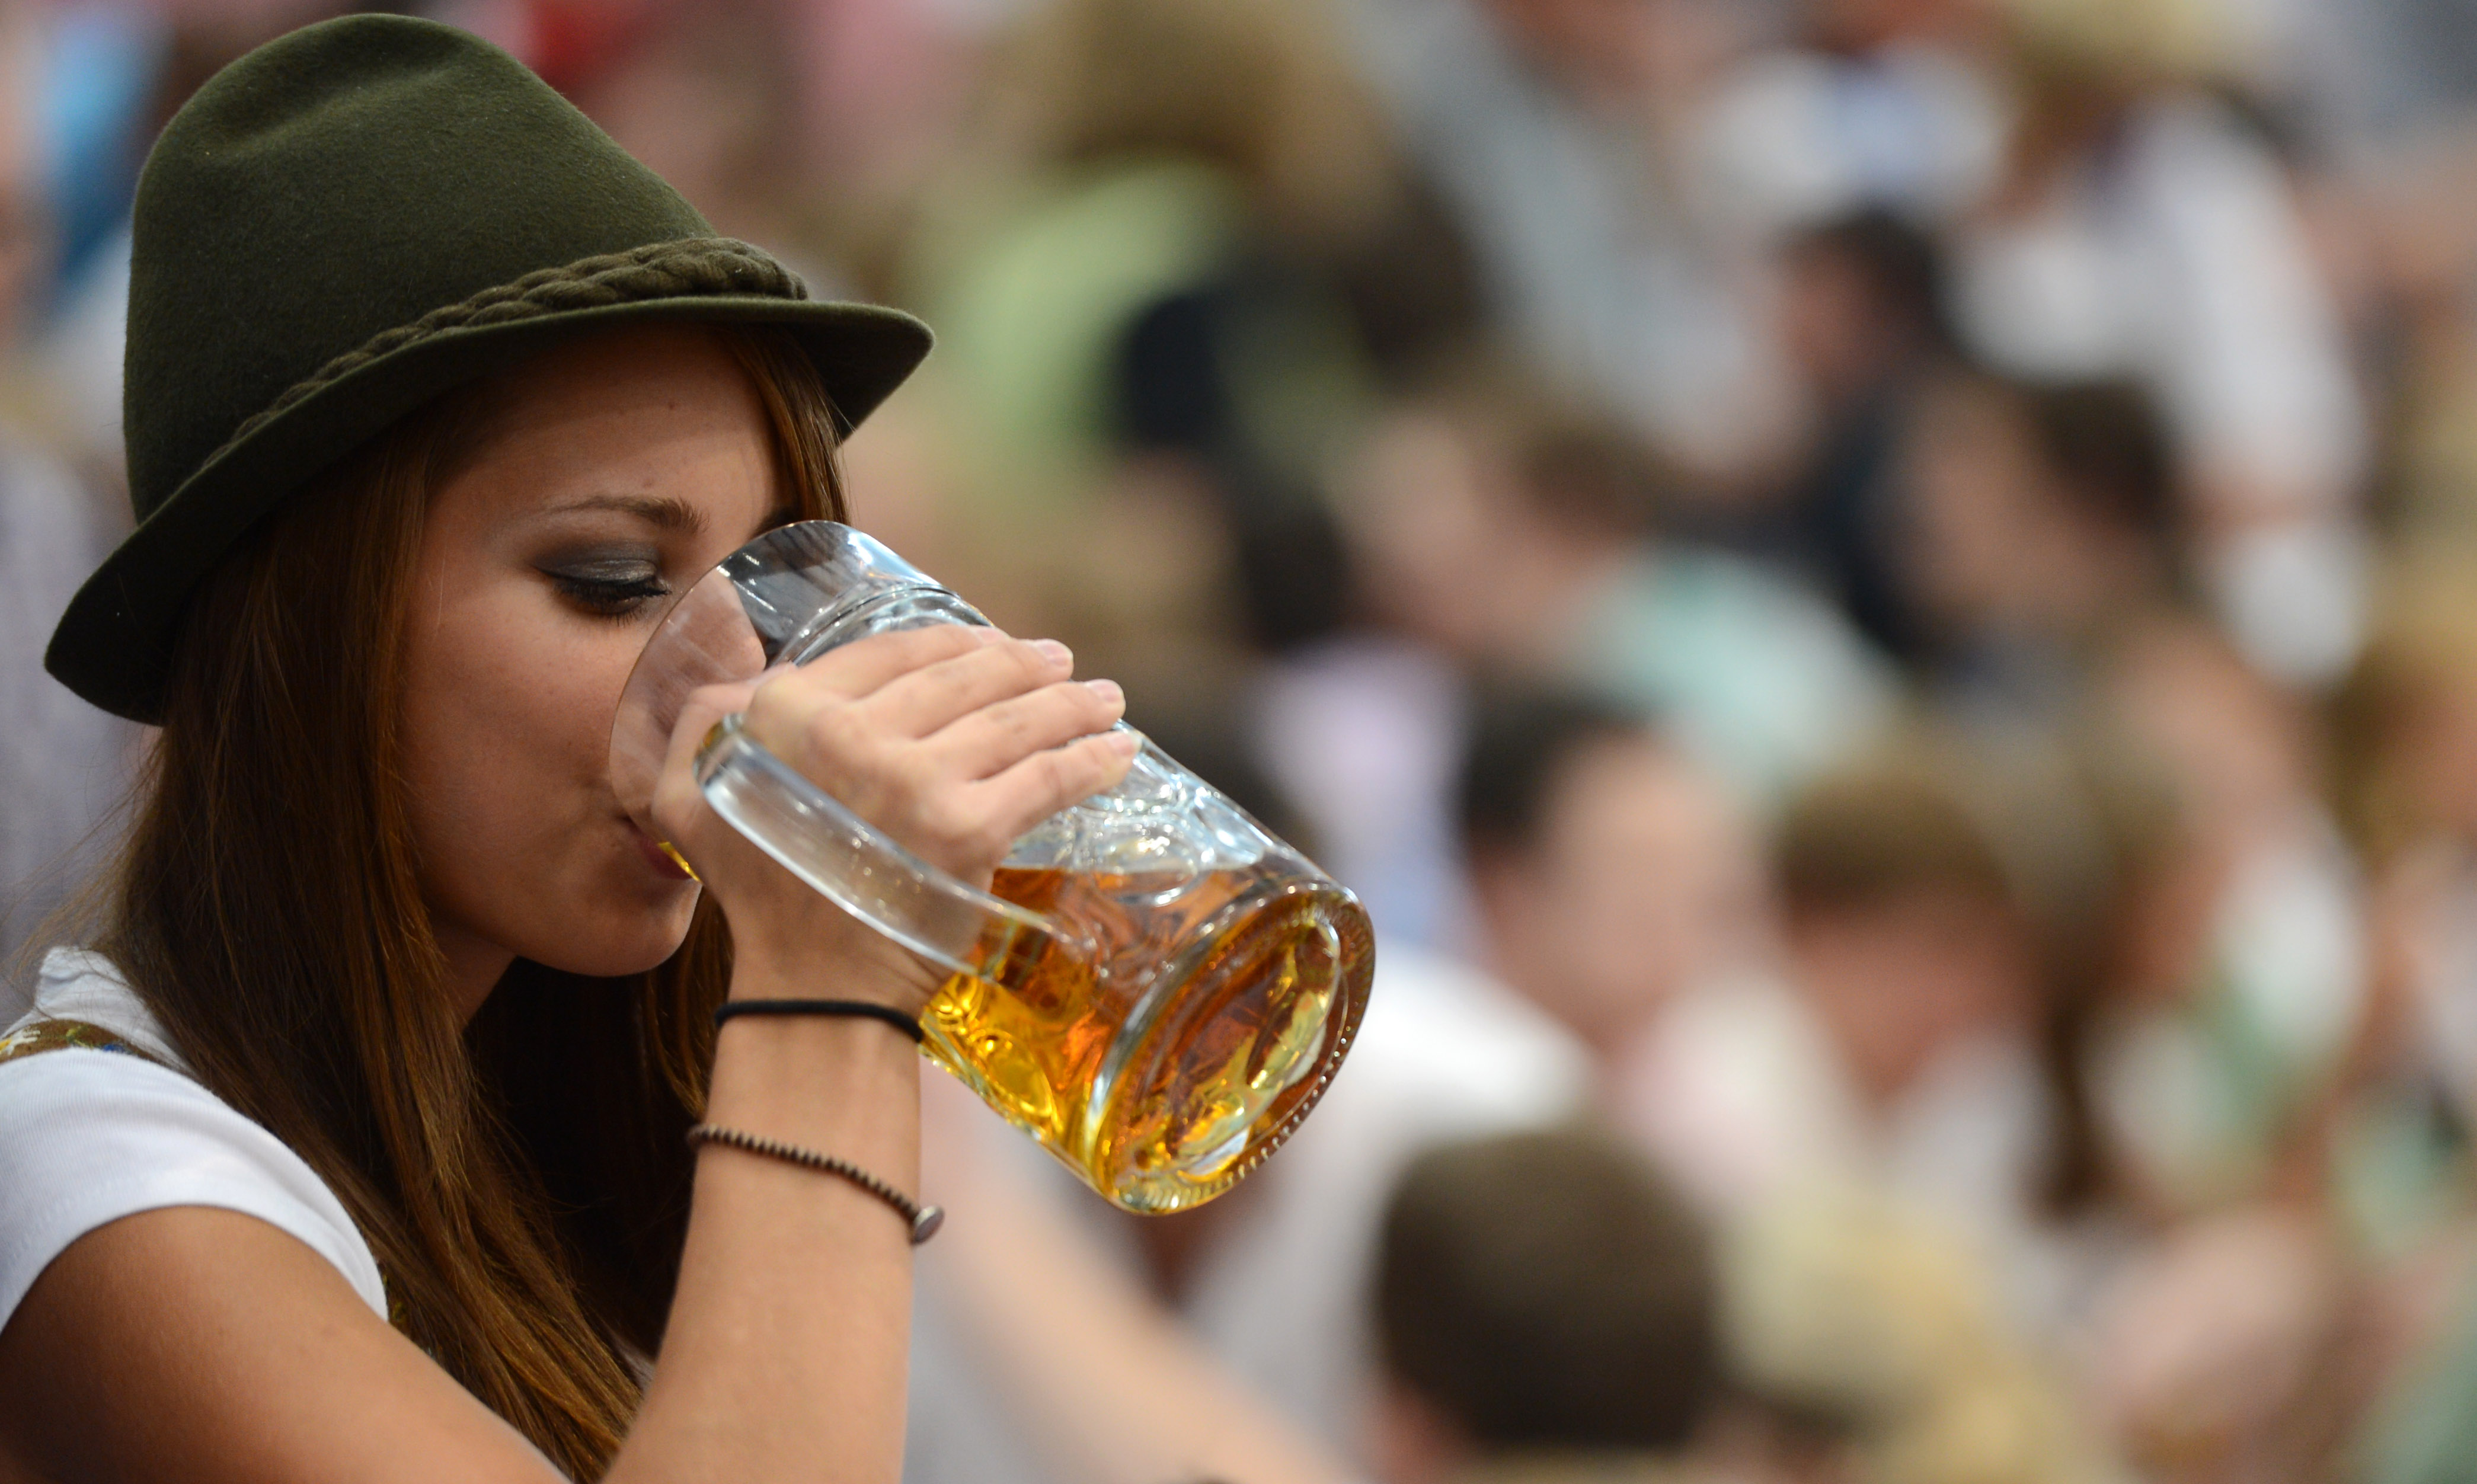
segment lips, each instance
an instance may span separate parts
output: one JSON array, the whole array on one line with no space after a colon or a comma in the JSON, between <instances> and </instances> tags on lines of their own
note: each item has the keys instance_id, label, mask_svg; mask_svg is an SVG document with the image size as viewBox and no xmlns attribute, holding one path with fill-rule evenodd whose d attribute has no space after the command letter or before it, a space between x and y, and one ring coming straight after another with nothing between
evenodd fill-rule
<instances>
[{"instance_id":1,"label":"lips","mask_svg":"<svg viewBox=\"0 0 2477 1484\"><path fill-rule=\"evenodd\" d=\"M628 827L633 840L641 855L658 871L667 878L678 880L693 880L696 877L673 852L655 840L631 822Z\"/></svg>"}]
</instances>

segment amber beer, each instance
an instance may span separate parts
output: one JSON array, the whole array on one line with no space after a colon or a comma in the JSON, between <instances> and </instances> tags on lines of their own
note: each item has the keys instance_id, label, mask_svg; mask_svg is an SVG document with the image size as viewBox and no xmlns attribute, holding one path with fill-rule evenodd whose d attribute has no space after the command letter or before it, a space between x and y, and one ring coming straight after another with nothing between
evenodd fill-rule
<instances>
[{"instance_id":1,"label":"amber beer","mask_svg":"<svg viewBox=\"0 0 2477 1484\"><path fill-rule=\"evenodd\" d=\"M1142 1212L1173 1212L1213 1198L1271 1152L1315 1101L1356 1027L1371 950L1365 913L1348 893L1268 859L1244 868L1174 875L1103 875L1054 870L999 870L992 892L1061 926L1062 938L1002 956L990 976L952 976L932 1000L924 1019L930 1054L1121 1206ZM1063 940L1085 936L1089 952L1078 952Z\"/></svg>"}]
</instances>

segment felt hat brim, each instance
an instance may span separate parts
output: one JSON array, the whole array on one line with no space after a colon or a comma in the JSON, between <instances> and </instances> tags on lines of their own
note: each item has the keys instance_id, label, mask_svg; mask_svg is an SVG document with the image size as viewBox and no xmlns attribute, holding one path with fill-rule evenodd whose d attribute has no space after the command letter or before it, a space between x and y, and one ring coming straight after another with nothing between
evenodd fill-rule
<instances>
[{"instance_id":1,"label":"felt hat brim","mask_svg":"<svg viewBox=\"0 0 2477 1484\"><path fill-rule=\"evenodd\" d=\"M428 401L573 336L632 325L677 322L780 326L797 340L817 368L844 433L862 421L916 367L932 346L928 328L905 313L881 307L749 294L668 297L591 306L504 323L445 330L360 365L295 402L225 447L183 483L113 551L72 599L46 653L46 668L72 690L104 709L139 722L157 722L183 610L202 579L246 532L314 476Z\"/></svg>"}]
</instances>

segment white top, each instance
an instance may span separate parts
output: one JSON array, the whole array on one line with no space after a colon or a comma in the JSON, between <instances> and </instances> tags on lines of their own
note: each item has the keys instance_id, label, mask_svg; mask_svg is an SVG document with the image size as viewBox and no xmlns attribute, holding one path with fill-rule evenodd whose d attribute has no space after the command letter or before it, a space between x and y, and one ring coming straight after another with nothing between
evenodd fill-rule
<instances>
[{"instance_id":1,"label":"white top","mask_svg":"<svg viewBox=\"0 0 2477 1484\"><path fill-rule=\"evenodd\" d=\"M0 1063L0 1328L48 1264L79 1237L122 1217L170 1206L209 1206L251 1215L295 1237L334 1266L382 1319L388 1303L377 1263L341 1204L310 1167L281 1142L186 1076L125 1053L71 1048ZM11 1028L13 1034L38 1019L79 1021L110 1031L171 1067L183 1066L150 1013L107 959L89 952L55 950L42 964L32 1014Z\"/></svg>"}]
</instances>

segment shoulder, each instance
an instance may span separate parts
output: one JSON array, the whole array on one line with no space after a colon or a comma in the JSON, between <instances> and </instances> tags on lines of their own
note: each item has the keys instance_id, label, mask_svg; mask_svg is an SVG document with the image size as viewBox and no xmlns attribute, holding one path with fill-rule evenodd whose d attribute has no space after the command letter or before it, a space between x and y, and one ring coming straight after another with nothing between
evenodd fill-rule
<instances>
[{"instance_id":1,"label":"shoulder","mask_svg":"<svg viewBox=\"0 0 2477 1484\"><path fill-rule=\"evenodd\" d=\"M385 1293L375 1261L341 1204L305 1162L280 1141L182 1073L143 1006L94 955L53 955L38 992L38 1015L78 1020L106 1029L169 1065L124 1052L73 1047L0 1062L0 1327L51 1260L85 1234L122 1217L173 1206L216 1206L255 1217L297 1238L338 1270L375 1312L386 1314Z\"/></svg>"},{"instance_id":2,"label":"shoulder","mask_svg":"<svg viewBox=\"0 0 2477 1484\"><path fill-rule=\"evenodd\" d=\"M186 1074L187 1069L146 1004L104 954L85 950L56 949L45 954L35 985L31 1012L7 1029L13 1035L45 1021L78 1023L109 1031L147 1058Z\"/></svg>"}]
</instances>

